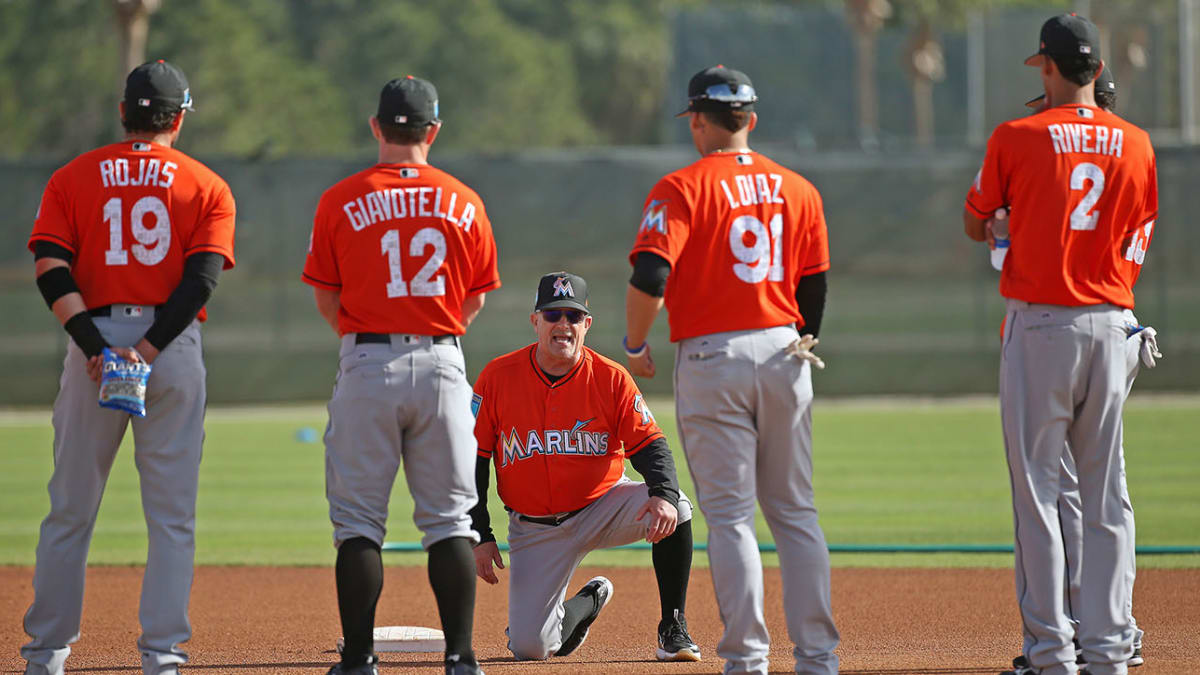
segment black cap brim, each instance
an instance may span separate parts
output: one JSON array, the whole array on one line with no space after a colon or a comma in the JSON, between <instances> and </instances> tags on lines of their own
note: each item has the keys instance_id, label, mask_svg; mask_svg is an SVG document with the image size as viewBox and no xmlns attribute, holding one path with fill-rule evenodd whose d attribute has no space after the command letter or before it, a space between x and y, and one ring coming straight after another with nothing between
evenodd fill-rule
<instances>
[{"instance_id":1,"label":"black cap brim","mask_svg":"<svg viewBox=\"0 0 1200 675\"><path fill-rule=\"evenodd\" d=\"M1025 102L1025 107L1032 108L1037 108L1043 102L1045 98L1045 94L1042 94Z\"/></svg>"},{"instance_id":2,"label":"black cap brim","mask_svg":"<svg viewBox=\"0 0 1200 675\"><path fill-rule=\"evenodd\" d=\"M536 311L541 311L549 309L574 309L582 311L586 314L590 315L590 310L584 305L575 300L565 299L550 302L536 309Z\"/></svg>"}]
</instances>

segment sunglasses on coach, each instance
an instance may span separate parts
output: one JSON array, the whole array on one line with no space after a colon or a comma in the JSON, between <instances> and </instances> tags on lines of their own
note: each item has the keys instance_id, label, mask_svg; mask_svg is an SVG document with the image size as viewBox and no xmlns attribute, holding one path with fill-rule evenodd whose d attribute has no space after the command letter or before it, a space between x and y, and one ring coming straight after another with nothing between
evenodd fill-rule
<instances>
[{"instance_id":1,"label":"sunglasses on coach","mask_svg":"<svg viewBox=\"0 0 1200 675\"><path fill-rule=\"evenodd\" d=\"M586 313L577 309L546 309L540 311L544 320L550 323L557 323L565 316L570 324L576 324L581 323L586 315Z\"/></svg>"}]
</instances>

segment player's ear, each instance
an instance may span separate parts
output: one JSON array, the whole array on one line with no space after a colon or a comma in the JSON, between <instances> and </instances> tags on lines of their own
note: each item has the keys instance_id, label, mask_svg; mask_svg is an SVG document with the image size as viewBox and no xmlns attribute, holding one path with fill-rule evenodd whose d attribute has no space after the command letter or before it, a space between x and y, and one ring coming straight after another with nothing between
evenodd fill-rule
<instances>
[{"instance_id":1,"label":"player's ear","mask_svg":"<svg viewBox=\"0 0 1200 675\"><path fill-rule=\"evenodd\" d=\"M1099 60L1099 65L1094 74L1092 80L1093 84L1099 78L1103 71L1105 67L1105 63L1103 60Z\"/></svg>"},{"instance_id":2,"label":"player's ear","mask_svg":"<svg viewBox=\"0 0 1200 675\"><path fill-rule=\"evenodd\" d=\"M425 145L432 145L441 128L442 123L440 120L430 125L427 128L425 140Z\"/></svg>"},{"instance_id":3,"label":"player's ear","mask_svg":"<svg viewBox=\"0 0 1200 675\"><path fill-rule=\"evenodd\" d=\"M756 127L757 121L757 112L750 112L749 122L746 129L751 132Z\"/></svg>"},{"instance_id":4,"label":"player's ear","mask_svg":"<svg viewBox=\"0 0 1200 675\"><path fill-rule=\"evenodd\" d=\"M368 119L369 126L373 136L378 142L383 142L383 137L380 129L378 120L375 115L371 115Z\"/></svg>"},{"instance_id":5,"label":"player's ear","mask_svg":"<svg viewBox=\"0 0 1200 675\"><path fill-rule=\"evenodd\" d=\"M698 112L689 112L689 128L693 131L701 131L705 125L705 121L702 114Z\"/></svg>"},{"instance_id":6,"label":"player's ear","mask_svg":"<svg viewBox=\"0 0 1200 675\"><path fill-rule=\"evenodd\" d=\"M126 106L124 101L119 101L119 112L122 122L124 122L125 118Z\"/></svg>"},{"instance_id":7,"label":"player's ear","mask_svg":"<svg viewBox=\"0 0 1200 675\"><path fill-rule=\"evenodd\" d=\"M180 130L184 117L186 113L186 110L181 110L176 114L169 132L177 134Z\"/></svg>"},{"instance_id":8,"label":"player's ear","mask_svg":"<svg viewBox=\"0 0 1200 675\"><path fill-rule=\"evenodd\" d=\"M530 320L531 324L536 330L537 326L537 313L533 311L530 315Z\"/></svg>"}]
</instances>

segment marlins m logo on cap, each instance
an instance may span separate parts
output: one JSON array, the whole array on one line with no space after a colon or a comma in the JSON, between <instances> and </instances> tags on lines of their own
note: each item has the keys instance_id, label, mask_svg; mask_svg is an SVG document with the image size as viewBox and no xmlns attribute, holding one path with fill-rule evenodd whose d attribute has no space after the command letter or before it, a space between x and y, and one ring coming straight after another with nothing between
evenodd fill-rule
<instances>
[{"instance_id":1,"label":"marlins m logo on cap","mask_svg":"<svg viewBox=\"0 0 1200 675\"><path fill-rule=\"evenodd\" d=\"M567 297L574 297L574 292L570 280L564 276L560 276L555 281L553 286L554 290L554 297L566 296Z\"/></svg>"}]
</instances>

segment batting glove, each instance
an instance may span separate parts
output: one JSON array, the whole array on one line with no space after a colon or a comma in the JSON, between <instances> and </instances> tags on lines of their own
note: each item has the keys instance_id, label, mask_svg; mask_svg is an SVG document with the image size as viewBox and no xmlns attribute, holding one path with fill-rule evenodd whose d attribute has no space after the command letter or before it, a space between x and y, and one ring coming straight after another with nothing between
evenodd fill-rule
<instances>
[{"instance_id":1,"label":"batting glove","mask_svg":"<svg viewBox=\"0 0 1200 675\"><path fill-rule=\"evenodd\" d=\"M1161 359L1163 355L1158 348L1156 338L1157 332L1153 327L1147 326L1140 331L1141 344L1139 352L1140 357L1146 368L1154 368L1156 364L1156 359Z\"/></svg>"},{"instance_id":2,"label":"batting glove","mask_svg":"<svg viewBox=\"0 0 1200 675\"><path fill-rule=\"evenodd\" d=\"M790 355L802 361L807 361L815 367L819 369L824 369L825 365L822 359L810 351L819 343L819 340L810 334L806 334L795 340L784 349L785 353Z\"/></svg>"}]
</instances>

